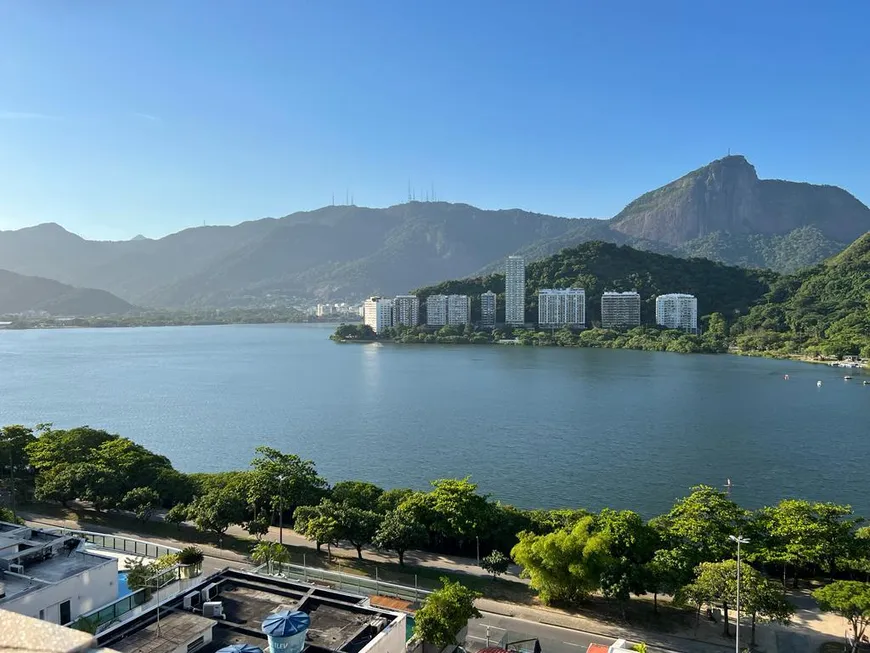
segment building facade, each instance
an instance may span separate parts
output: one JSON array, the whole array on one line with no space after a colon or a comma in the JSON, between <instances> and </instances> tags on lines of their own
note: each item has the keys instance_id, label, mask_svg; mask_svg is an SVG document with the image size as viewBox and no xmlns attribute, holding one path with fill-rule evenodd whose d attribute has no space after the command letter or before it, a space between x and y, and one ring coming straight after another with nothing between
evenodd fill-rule
<instances>
[{"instance_id":1,"label":"building facade","mask_svg":"<svg viewBox=\"0 0 870 653\"><path fill-rule=\"evenodd\" d=\"M538 322L541 327L563 327L561 326L578 327L585 326L585 290L580 288L571 288L569 289L541 289L538 294Z\"/></svg>"},{"instance_id":2,"label":"building facade","mask_svg":"<svg viewBox=\"0 0 870 653\"><path fill-rule=\"evenodd\" d=\"M449 295L447 301L447 324L453 326L463 326L471 323L471 301L469 296L465 295Z\"/></svg>"},{"instance_id":3,"label":"building facade","mask_svg":"<svg viewBox=\"0 0 870 653\"><path fill-rule=\"evenodd\" d=\"M419 325L419 299L413 295L401 295L394 298L393 303L393 326L398 326L415 327Z\"/></svg>"},{"instance_id":4,"label":"building facade","mask_svg":"<svg viewBox=\"0 0 870 653\"><path fill-rule=\"evenodd\" d=\"M601 299L601 327L606 328L635 327L640 325L640 314L641 302L640 295L635 291L619 292L605 291Z\"/></svg>"},{"instance_id":5,"label":"building facade","mask_svg":"<svg viewBox=\"0 0 870 653\"><path fill-rule=\"evenodd\" d=\"M509 256L506 265L505 310L505 323L512 326L521 326L525 324L525 262L522 256Z\"/></svg>"},{"instance_id":6,"label":"building facade","mask_svg":"<svg viewBox=\"0 0 870 653\"><path fill-rule=\"evenodd\" d=\"M675 293L656 296L656 324L671 329L677 329L692 333L697 333L697 299L694 295Z\"/></svg>"},{"instance_id":7,"label":"building facade","mask_svg":"<svg viewBox=\"0 0 870 653\"><path fill-rule=\"evenodd\" d=\"M104 606L118 598L118 564L116 558L86 551L82 539L0 521L0 610L6 610L61 625L69 624L83 614Z\"/></svg>"},{"instance_id":8,"label":"building facade","mask_svg":"<svg viewBox=\"0 0 870 653\"><path fill-rule=\"evenodd\" d=\"M447 325L448 299L447 295L432 295L427 298L426 304L427 308L427 317L426 324L429 326L436 326L438 327Z\"/></svg>"},{"instance_id":9,"label":"building facade","mask_svg":"<svg viewBox=\"0 0 870 653\"><path fill-rule=\"evenodd\" d=\"M375 333L380 333L393 326L393 300L375 296L366 300L363 305L363 314L364 324L370 326Z\"/></svg>"},{"instance_id":10,"label":"building facade","mask_svg":"<svg viewBox=\"0 0 870 653\"><path fill-rule=\"evenodd\" d=\"M481 305L481 319L480 323L482 327L492 328L496 325L497 307L497 296L493 291L488 291L480 296Z\"/></svg>"}]
</instances>

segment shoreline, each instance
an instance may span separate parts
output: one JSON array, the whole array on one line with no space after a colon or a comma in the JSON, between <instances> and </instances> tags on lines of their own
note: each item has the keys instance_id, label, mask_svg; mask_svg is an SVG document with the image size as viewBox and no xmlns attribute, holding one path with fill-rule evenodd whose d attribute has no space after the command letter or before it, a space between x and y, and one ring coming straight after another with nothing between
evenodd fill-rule
<instances>
[{"instance_id":1,"label":"shoreline","mask_svg":"<svg viewBox=\"0 0 870 653\"><path fill-rule=\"evenodd\" d=\"M776 360L823 365L830 367L840 367L831 364L843 362L838 360L821 360L811 356L795 354L781 355L765 352L753 352L734 350L730 349L722 352L676 352L664 350L646 349L626 347L594 347L570 346L562 348L573 349L587 349L639 351L685 355L699 355L708 356L731 355L750 358L764 358ZM343 339L330 336L330 340L338 344L352 344L369 345L373 344L407 346L419 345L424 346L440 346L451 345L475 347L482 346L498 346L511 345L523 347L541 347L556 348L560 345L524 345L518 341L507 341L476 343L469 342L459 343L437 342L433 343L421 342L403 342L392 340L360 339ZM861 373L869 368L867 363L860 363L854 367L845 367L840 369L850 369Z\"/></svg>"}]
</instances>

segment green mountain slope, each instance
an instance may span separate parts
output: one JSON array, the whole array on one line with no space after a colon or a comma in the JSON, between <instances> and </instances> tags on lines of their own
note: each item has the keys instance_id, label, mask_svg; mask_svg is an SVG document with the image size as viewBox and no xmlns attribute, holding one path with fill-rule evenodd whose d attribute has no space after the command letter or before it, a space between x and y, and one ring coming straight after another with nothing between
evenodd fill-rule
<instances>
[{"instance_id":1,"label":"green mountain slope","mask_svg":"<svg viewBox=\"0 0 870 653\"><path fill-rule=\"evenodd\" d=\"M870 358L870 233L867 233L842 252L820 265L777 280L773 283L770 292L745 316L731 329L738 346L745 351L771 351L782 355L804 353L841 356L859 354Z\"/></svg>"},{"instance_id":2,"label":"green mountain slope","mask_svg":"<svg viewBox=\"0 0 870 653\"><path fill-rule=\"evenodd\" d=\"M350 206L330 206L277 218L266 218L229 226L194 227L156 240L139 238L120 242L88 241L53 223L16 231L0 232L0 261L5 268L20 274L44 276L75 286L101 288L142 306L178 308L266 306L294 299L359 299L368 294L391 294L444 279L499 272L507 255L521 253L531 262L589 241L604 241L648 251L690 258L700 256L729 264L792 272L805 265L815 265L870 228L870 210L846 191L833 187L758 178L753 167L743 157L735 156L715 161L634 200L611 220L561 218L519 210L485 210L464 204L416 201L379 209Z\"/></svg>"},{"instance_id":3,"label":"green mountain slope","mask_svg":"<svg viewBox=\"0 0 870 653\"><path fill-rule=\"evenodd\" d=\"M600 298L605 290L638 290L642 299L641 319L646 325L655 323L655 295L673 292L683 292L697 295L699 316L717 312L732 318L748 311L751 306L768 292L771 283L777 279L776 273L729 266L703 259L684 259L601 242L589 242L529 264L526 271L527 293L527 320L537 322L537 291L542 288L582 287L587 291L587 323L594 324L600 322ZM504 277L501 273L464 280L449 281L414 291L422 297L440 293L468 294L472 296L474 315L479 314L479 295L489 289L499 294L499 305L503 312Z\"/></svg>"},{"instance_id":4,"label":"green mountain slope","mask_svg":"<svg viewBox=\"0 0 870 653\"><path fill-rule=\"evenodd\" d=\"M88 316L124 314L133 308L130 304L106 291L84 288L77 288L44 278L20 275L4 270L0 270L0 316L31 311L45 311L53 315L72 316Z\"/></svg>"}]
</instances>

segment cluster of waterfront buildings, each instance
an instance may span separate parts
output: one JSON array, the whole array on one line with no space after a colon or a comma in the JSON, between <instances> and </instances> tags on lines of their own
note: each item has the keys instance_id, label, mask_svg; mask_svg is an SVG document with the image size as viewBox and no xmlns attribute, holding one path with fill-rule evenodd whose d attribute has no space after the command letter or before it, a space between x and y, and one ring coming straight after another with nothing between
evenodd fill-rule
<instances>
[{"instance_id":1,"label":"cluster of waterfront buildings","mask_svg":"<svg viewBox=\"0 0 870 653\"><path fill-rule=\"evenodd\" d=\"M564 328L586 328L586 294L583 288L560 288L538 290L538 327L547 329ZM377 333L393 327L415 327L421 324L421 303L416 295L401 295L394 298L372 297L365 301L361 311L364 322ZM673 293L656 296L656 325L697 334L697 298L690 294ZM505 311L504 324L513 327L527 327L526 316L525 259L519 256L511 256L507 258L505 274ZM641 325L641 295L635 291L620 292L606 291L601 298L601 327L606 328L630 328ZM446 295L439 294L427 297L425 325L431 327L471 325L471 298L467 295L454 294ZM481 310L479 324L483 329L496 327L497 295L488 290L479 297Z\"/></svg>"}]
</instances>

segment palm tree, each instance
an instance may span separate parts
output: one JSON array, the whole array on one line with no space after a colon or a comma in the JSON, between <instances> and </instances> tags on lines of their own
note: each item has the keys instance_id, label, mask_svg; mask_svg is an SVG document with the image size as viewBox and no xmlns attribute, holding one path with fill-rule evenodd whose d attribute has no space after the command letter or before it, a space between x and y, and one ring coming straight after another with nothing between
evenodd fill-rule
<instances>
[{"instance_id":1,"label":"palm tree","mask_svg":"<svg viewBox=\"0 0 870 653\"><path fill-rule=\"evenodd\" d=\"M290 556L288 550L282 545L276 542L264 541L264 540L257 543L252 549L251 557L254 562L258 564L267 564L271 572L272 562L285 563L290 562Z\"/></svg>"}]
</instances>

